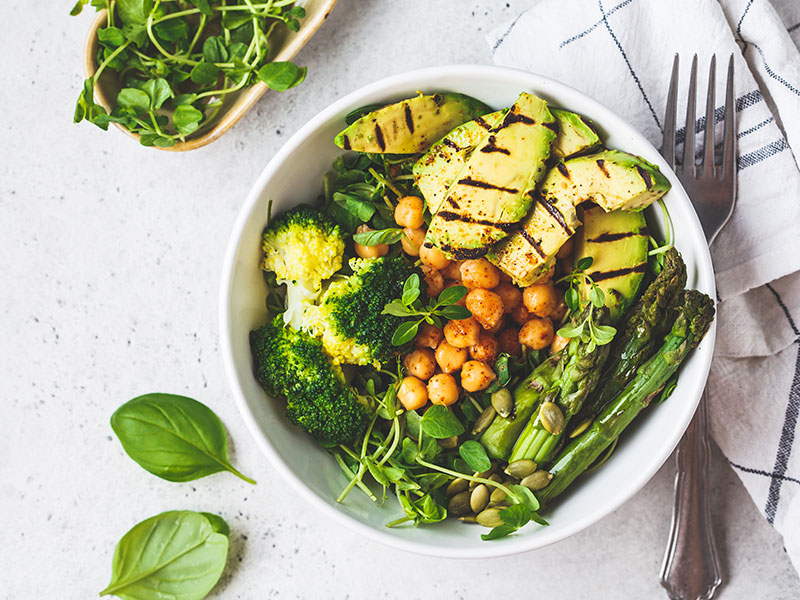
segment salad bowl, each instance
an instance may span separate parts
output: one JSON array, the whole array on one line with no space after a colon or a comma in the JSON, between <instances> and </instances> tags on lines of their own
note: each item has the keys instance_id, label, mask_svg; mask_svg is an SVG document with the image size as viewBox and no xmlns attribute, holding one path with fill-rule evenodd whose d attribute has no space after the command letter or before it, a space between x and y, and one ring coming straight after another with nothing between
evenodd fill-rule
<instances>
[{"instance_id":1,"label":"salad bowl","mask_svg":"<svg viewBox=\"0 0 800 600\"><path fill-rule=\"evenodd\" d=\"M622 505L647 483L675 448L695 411L709 372L716 324L681 368L678 384L669 400L647 411L625 433L610 460L600 469L581 478L576 485L544 514L550 526L528 526L509 538L488 542L480 540L479 529L451 520L431 525L386 528L386 523L403 516L401 507L390 498L380 506L361 494L350 494L342 504L335 501L346 480L335 460L310 437L290 424L284 415L284 402L268 398L253 376L248 333L266 321L266 286L260 269L262 233L270 200L275 214L300 203L312 201L322 193L322 178L341 151L332 140L344 126L344 116L361 105L393 102L422 92L451 91L473 96L496 108L511 105L520 92L529 91L558 106L575 111L591 120L608 147L623 149L656 164L673 185L665 197L673 225L673 242L687 263L688 285L714 298L714 278L710 256L701 225L679 181L655 148L637 131L603 105L569 86L533 73L500 67L463 65L424 69L386 78L347 95L318 114L299 130L267 164L246 200L232 232L224 264L220 292L220 330L222 355L233 395L250 432L275 469L301 495L330 518L378 542L415 553L452 558L486 558L538 549L581 531ZM648 216L652 234L658 236L663 223L652 207Z\"/></svg>"}]
</instances>

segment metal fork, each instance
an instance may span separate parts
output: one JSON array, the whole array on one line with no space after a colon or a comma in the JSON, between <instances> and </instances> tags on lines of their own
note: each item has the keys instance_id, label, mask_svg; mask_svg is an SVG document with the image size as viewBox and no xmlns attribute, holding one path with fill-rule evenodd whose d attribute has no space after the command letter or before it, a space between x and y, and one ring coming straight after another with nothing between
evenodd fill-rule
<instances>
[{"instance_id":1,"label":"metal fork","mask_svg":"<svg viewBox=\"0 0 800 600\"><path fill-rule=\"evenodd\" d=\"M710 600L723 581L710 515L709 478L709 445L706 395L704 391L695 415L679 445L676 455L677 471L671 528L661 572L661 583L672 600ZM715 119L715 86L716 56L711 58L705 116L704 147L700 163L696 164L695 120L697 76L697 54L692 60L682 160L679 166L675 166L675 132L679 61L679 55L675 55L666 110L662 154L673 168L690 198L702 224L709 246L729 219L734 209L736 190L736 142L733 85L733 54L729 59L724 114L724 129L721 160L717 161L714 139Z\"/></svg>"}]
</instances>

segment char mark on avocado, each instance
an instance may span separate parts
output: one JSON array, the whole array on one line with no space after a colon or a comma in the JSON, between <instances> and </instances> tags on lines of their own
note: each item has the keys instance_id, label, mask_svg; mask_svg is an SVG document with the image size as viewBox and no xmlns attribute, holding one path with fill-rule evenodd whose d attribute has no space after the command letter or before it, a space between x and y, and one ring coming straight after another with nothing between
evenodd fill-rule
<instances>
[{"instance_id":1,"label":"char mark on avocado","mask_svg":"<svg viewBox=\"0 0 800 600\"><path fill-rule=\"evenodd\" d=\"M433 101L436 106L440 106L444 103L444 99L441 95L437 93L432 96Z\"/></svg>"},{"instance_id":2,"label":"char mark on avocado","mask_svg":"<svg viewBox=\"0 0 800 600\"><path fill-rule=\"evenodd\" d=\"M642 273L646 272L647 265L646 261L631 267L606 271L589 273L588 274L595 283L606 280L628 275L634 273Z\"/></svg>"},{"instance_id":3,"label":"char mark on avocado","mask_svg":"<svg viewBox=\"0 0 800 600\"><path fill-rule=\"evenodd\" d=\"M507 188L482 181L473 179L469 177L465 177L458 181L459 184L486 189L492 189L505 192L512 194L518 194L520 190L513 188Z\"/></svg>"},{"instance_id":4,"label":"char mark on avocado","mask_svg":"<svg viewBox=\"0 0 800 600\"><path fill-rule=\"evenodd\" d=\"M405 120L407 127L412 135L414 132L414 128L413 115L411 109L408 104L404 104L404 110Z\"/></svg>"},{"instance_id":5,"label":"char mark on avocado","mask_svg":"<svg viewBox=\"0 0 800 600\"><path fill-rule=\"evenodd\" d=\"M543 260L547 258L546 254L541 247L540 243L534 238L523 228L520 232L523 238L533 247L536 252Z\"/></svg>"},{"instance_id":6,"label":"char mark on avocado","mask_svg":"<svg viewBox=\"0 0 800 600\"><path fill-rule=\"evenodd\" d=\"M460 151L461 149L455 142L450 139L446 137L442 140L443 144L452 148L457 151Z\"/></svg>"},{"instance_id":7,"label":"char mark on avocado","mask_svg":"<svg viewBox=\"0 0 800 600\"><path fill-rule=\"evenodd\" d=\"M464 223L473 224L495 228L507 233L511 232L515 229L516 223L498 222L482 219L476 219L468 215L461 214L450 211L440 210L436 215L446 221L459 221Z\"/></svg>"},{"instance_id":8,"label":"char mark on avocado","mask_svg":"<svg viewBox=\"0 0 800 600\"><path fill-rule=\"evenodd\" d=\"M491 127L482 117L478 116L474 121L477 125L487 131L491 131Z\"/></svg>"},{"instance_id":9,"label":"char mark on avocado","mask_svg":"<svg viewBox=\"0 0 800 600\"><path fill-rule=\"evenodd\" d=\"M602 159L598 159L597 158L596 163L598 167L603 173L606 177L606 178L610 178L610 174L605 165L605 161Z\"/></svg>"},{"instance_id":10,"label":"char mark on avocado","mask_svg":"<svg viewBox=\"0 0 800 600\"><path fill-rule=\"evenodd\" d=\"M641 236L641 234L631 230L627 231L619 232L610 232L604 233L594 238L586 240L589 242L594 243L603 243L616 241L622 239L629 237L636 236Z\"/></svg>"},{"instance_id":11,"label":"char mark on avocado","mask_svg":"<svg viewBox=\"0 0 800 600\"><path fill-rule=\"evenodd\" d=\"M555 219L565 232L569 236L573 235L574 231L570 228L565 219L563 215L555 206L545 199L541 199L541 203L551 216Z\"/></svg>"},{"instance_id":12,"label":"char mark on avocado","mask_svg":"<svg viewBox=\"0 0 800 600\"><path fill-rule=\"evenodd\" d=\"M636 165L636 169L642 179L645 183L647 189L650 189L653 185L653 180L649 172L641 167L640 165Z\"/></svg>"},{"instance_id":13,"label":"char mark on avocado","mask_svg":"<svg viewBox=\"0 0 800 600\"><path fill-rule=\"evenodd\" d=\"M515 123L523 123L529 125L535 125L536 121L528 116L515 112L509 112L504 119L501 126L497 129L501 129Z\"/></svg>"},{"instance_id":14,"label":"char mark on avocado","mask_svg":"<svg viewBox=\"0 0 800 600\"><path fill-rule=\"evenodd\" d=\"M567 167L563 162L559 162L556 166L557 169L561 174L564 178L569 179L571 178L570 173Z\"/></svg>"},{"instance_id":15,"label":"char mark on avocado","mask_svg":"<svg viewBox=\"0 0 800 600\"><path fill-rule=\"evenodd\" d=\"M343 149L348 150L352 149L351 148L351 144L348 136L347 135L343 135L342 137L342 141Z\"/></svg>"},{"instance_id":16,"label":"char mark on avocado","mask_svg":"<svg viewBox=\"0 0 800 600\"><path fill-rule=\"evenodd\" d=\"M502 153L506 155L510 155L510 150L496 146L496 138L494 135L490 135L487 142L485 146L481 147L480 151L484 153Z\"/></svg>"},{"instance_id":17,"label":"char mark on avocado","mask_svg":"<svg viewBox=\"0 0 800 600\"><path fill-rule=\"evenodd\" d=\"M458 204L452 197L448 197L447 200L448 202L454 209L459 210L460 208Z\"/></svg>"},{"instance_id":18,"label":"char mark on avocado","mask_svg":"<svg viewBox=\"0 0 800 600\"><path fill-rule=\"evenodd\" d=\"M553 122L542 122L543 126L547 128L552 130L556 135L559 131L559 127L557 122L555 121L551 121Z\"/></svg>"},{"instance_id":19,"label":"char mark on avocado","mask_svg":"<svg viewBox=\"0 0 800 600\"><path fill-rule=\"evenodd\" d=\"M460 248L456 248L446 243L441 243L438 248L447 254L457 260L466 260L479 258L485 255L488 251L488 247L470 248L472 249Z\"/></svg>"},{"instance_id":20,"label":"char mark on avocado","mask_svg":"<svg viewBox=\"0 0 800 600\"><path fill-rule=\"evenodd\" d=\"M376 140L381 150L381 151L385 151L386 146L382 130L379 124L375 123L375 130Z\"/></svg>"}]
</instances>

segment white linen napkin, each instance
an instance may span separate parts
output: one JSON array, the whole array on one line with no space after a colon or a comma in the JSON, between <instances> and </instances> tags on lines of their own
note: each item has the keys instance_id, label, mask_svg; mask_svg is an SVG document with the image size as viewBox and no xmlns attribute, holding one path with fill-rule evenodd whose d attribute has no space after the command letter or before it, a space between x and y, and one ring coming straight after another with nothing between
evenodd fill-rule
<instances>
[{"instance_id":1,"label":"white linen napkin","mask_svg":"<svg viewBox=\"0 0 800 600\"><path fill-rule=\"evenodd\" d=\"M738 140L738 192L736 212L712 247L720 303L718 335L709 386L711 432L767 520L784 536L786 550L800 572L800 440L795 444L800 408L800 172L796 158L800 154L800 4L792 0L669 0L540 0L535 6L487 35L496 63L539 73L566 82L605 103L643 132L656 147L660 147L667 89L674 53L682 55L681 81L687 82L691 56L699 54L698 115L703 110L708 60L714 52L718 58L718 81L723 80L728 54L735 53L735 87ZM705 129L704 117L695 123L698 134ZM716 97L724 100L721 83ZM679 104L678 116L686 109Z\"/></svg>"}]
</instances>

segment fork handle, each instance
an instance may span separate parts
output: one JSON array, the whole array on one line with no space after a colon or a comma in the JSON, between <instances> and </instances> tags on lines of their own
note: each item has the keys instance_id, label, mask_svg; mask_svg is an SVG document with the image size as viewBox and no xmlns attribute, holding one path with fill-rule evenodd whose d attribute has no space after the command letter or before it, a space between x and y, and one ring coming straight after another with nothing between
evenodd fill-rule
<instances>
[{"instance_id":1,"label":"fork handle","mask_svg":"<svg viewBox=\"0 0 800 600\"><path fill-rule=\"evenodd\" d=\"M661 573L661 584L667 590L670 600L710 600L723 581L710 517L709 490L709 446L706 396L704 392L695 415L680 443L676 454L677 472L675 481L674 502L670 534Z\"/></svg>"}]
</instances>

